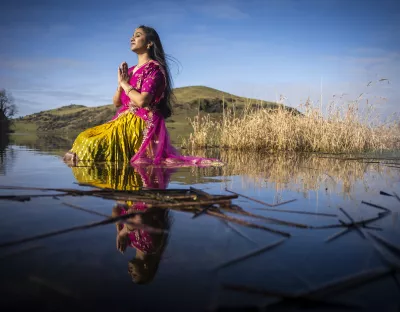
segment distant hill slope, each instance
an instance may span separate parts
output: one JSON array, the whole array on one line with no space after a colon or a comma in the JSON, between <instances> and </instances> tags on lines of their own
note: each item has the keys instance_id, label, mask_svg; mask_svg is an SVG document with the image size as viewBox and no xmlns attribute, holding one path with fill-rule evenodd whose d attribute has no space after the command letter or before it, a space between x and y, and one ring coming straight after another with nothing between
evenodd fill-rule
<instances>
[{"instance_id":1,"label":"distant hill slope","mask_svg":"<svg viewBox=\"0 0 400 312\"><path fill-rule=\"evenodd\" d=\"M274 108L278 106L276 103L241 97L217 90L212 88L201 86L188 86L174 89L175 100L174 109L174 114L167 121L169 129L180 131L186 131L190 128L187 118L195 116L199 111L212 114L217 118L220 116L223 110L223 102L228 108L234 106L239 111L247 104L258 106ZM44 111L22 117L15 119L15 132L34 132L38 131L43 132L78 132L90 127L109 121L115 113L116 110L112 104L95 107L88 107L81 105L70 104L70 105ZM294 110L291 107L286 109Z\"/></svg>"}]
</instances>

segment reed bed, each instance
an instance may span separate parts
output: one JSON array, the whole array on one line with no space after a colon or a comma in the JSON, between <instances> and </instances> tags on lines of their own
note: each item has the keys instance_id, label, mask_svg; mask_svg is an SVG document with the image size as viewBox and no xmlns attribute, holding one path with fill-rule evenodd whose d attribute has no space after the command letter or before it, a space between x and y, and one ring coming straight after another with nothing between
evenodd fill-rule
<instances>
[{"instance_id":1,"label":"reed bed","mask_svg":"<svg viewBox=\"0 0 400 312\"><path fill-rule=\"evenodd\" d=\"M209 115L203 116L198 115L189 121L194 130L188 139L182 142L182 147L193 148L200 148L217 147L238 150L245 150L275 152L279 151L345 153L396 149L400 147L400 129L398 121L394 118L388 121L381 121L375 111L374 106L359 100L339 103L332 101L324 112L322 106L314 106L311 101L307 99L306 103L300 105L298 110L289 109L283 105L279 105L275 108L267 108L248 102L240 113L233 107L224 111L222 118L218 120L212 119Z\"/></svg>"}]
</instances>

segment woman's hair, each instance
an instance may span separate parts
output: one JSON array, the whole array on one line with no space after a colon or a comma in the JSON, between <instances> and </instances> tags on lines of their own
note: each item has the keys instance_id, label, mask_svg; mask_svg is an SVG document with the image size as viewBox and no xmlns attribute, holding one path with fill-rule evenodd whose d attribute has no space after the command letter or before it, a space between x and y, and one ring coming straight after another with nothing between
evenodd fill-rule
<instances>
[{"instance_id":1,"label":"woman's hair","mask_svg":"<svg viewBox=\"0 0 400 312\"><path fill-rule=\"evenodd\" d=\"M172 59L165 53L159 36L155 29L147 26L142 25L137 28L141 29L145 32L147 41L153 43L149 50L149 54L151 58L156 61L162 66L165 73L166 85L164 93L164 97L160 100L159 107L160 111L164 118L170 117L172 113L172 104L173 98L172 85L172 81L170 71L167 61Z\"/></svg>"}]
</instances>

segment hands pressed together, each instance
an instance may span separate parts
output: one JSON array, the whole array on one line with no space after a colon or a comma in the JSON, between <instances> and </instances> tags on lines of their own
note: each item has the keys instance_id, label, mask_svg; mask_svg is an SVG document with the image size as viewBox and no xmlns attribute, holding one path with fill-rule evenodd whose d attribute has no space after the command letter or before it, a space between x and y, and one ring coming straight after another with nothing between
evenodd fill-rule
<instances>
[{"instance_id":1,"label":"hands pressed together","mask_svg":"<svg viewBox=\"0 0 400 312\"><path fill-rule=\"evenodd\" d=\"M122 62L118 69L118 86L117 91L119 94L123 89L128 96L133 89L133 87L129 85L129 81L132 75L132 73L128 73L128 65L126 62ZM131 100L131 103L128 105L134 108L135 106Z\"/></svg>"},{"instance_id":2,"label":"hands pressed together","mask_svg":"<svg viewBox=\"0 0 400 312\"><path fill-rule=\"evenodd\" d=\"M128 65L126 62L122 62L118 69L118 83L120 86L121 82L127 82L130 80L131 76L132 75L128 73Z\"/></svg>"},{"instance_id":3,"label":"hands pressed together","mask_svg":"<svg viewBox=\"0 0 400 312\"><path fill-rule=\"evenodd\" d=\"M118 87L113 100L117 107L121 106L120 96L122 91L124 91L126 95L130 98L129 104L130 108L134 109L146 106L151 99L149 95L144 95L136 91L133 86L129 85L129 81L135 71L134 69L131 73L128 73L128 65L126 62L122 62L118 69Z\"/></svg>"}]
</instances>

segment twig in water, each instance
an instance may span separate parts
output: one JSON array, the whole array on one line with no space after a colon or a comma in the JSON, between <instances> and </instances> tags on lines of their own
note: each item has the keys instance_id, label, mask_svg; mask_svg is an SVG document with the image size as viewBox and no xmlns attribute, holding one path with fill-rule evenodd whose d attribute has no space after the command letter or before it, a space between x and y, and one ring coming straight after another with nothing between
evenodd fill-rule
<instances>
[{"instance_id":1,"label":"twig in water","mask_svg":"<svg viewBox=\"0 0 400 312\"><path fill-rule=\"evenodd\" d=\"M352 223L346 224L348 223L340 224L333 224L321 226L317 226L313 228L317 229L324 229L335 228L348 227L350 228L355 226L358 225L364 226L368 224L379 220L384 218L390 214L391 213L383 213L377 215L379 216L368 219L362 220Z\"/></svg>"},{"instance_id":2,"label":"twig in water","mask_svg":"<svg viewBox=\"0 0 400 312\"><path fill-rule=\"evenodd\" d=\"M111 218L97 222L86 224L87 225L76 226L60 230L46 233L38 235L7 242L0 244L0 248L2 248L20 244L27 242L55 236L74 231L79 230L84 230L95 227L109 224L114 223L117 221L126 219L140 213L135 212L113 218ZM131 225L136 229L143 229L150 232L155 233L163 233L167 231L165 230L157 229L152 227L138 224Z\"/></svg>"},{"instance_id":3,"label":"twig in water","mask_svg":"<svg viewBox=\"0 0 400 312\"><path fill-rule=\"evenodd\" d=\"M67 193L63 193L65 194L42 194L22 195L4 195L0 196L0 200L4 200L21 201L21 202L25 201L29 201L33 198L52 197L58 197L71 196L71 194Z\"/></svg>"},{"instance_id":4,"label":"twig in water","mask_svg":"<svg viewBox=\"0 0 400 312\"><path fill-rule=\"evenodd\" d=\"M60 202L63 204L72 208L90 213L96 215L108 218L112 218L113 217L87 208L82 207L66 202ZM121 219L122 223L127 224L131 226L133 226L138 225L127 220L122 220ZM139 211L140 214L144 214L147 212L143 211Z\"/></svg>"},{"instance_id":5,"label":"twig in water","mask_svg":"<svg viewBox=\"0 0 400 312\"><path fill-rule=\"evenodd\" d=\"M220 218L219 221L224 224L237 234L245 239L255 245L259 245L257 243L241 231L228 222L227 220ZM222 215L224 215L223 211L220 211L222 210L216 207L213 207L216 211Z\"/></svg>"},{"instance_id":6,"label":"twig in water","mask_svg":"<svg viewBox=\"0 0 400 312\"><path fill-rule=\"evenodd\" d=\"M206 197L208 199L214 198L213 197L213 196L199 189L195 189L197 188L190 187L190 191L191 191L196 194L199 195Z\"/></svg>"},{"instance_id":7,"label":"twig in water","mask_svg":"<svg viewBox=\"0 0 400 312\"><path fill-rule=\"evenodd\" d=\"M351 228L346 228L342 230L334 234L333 234L326 239L325 242L329 242L345 234L351 230Z\"/></svg>"},{"instance_id":8,"label":"twig in water","mask_svg":"<svg viewBox=\"0 0 400 312\"><path fill-rule=\"evenodd\" d=\"M351 231L354 227L359 225L365 228L366 228L367 224L374 222L383 218L390 214L388 213L384 213L379 215L376 217L369 219L364 220L355 222L348 224L343 222L341 225L331 225L319 227L320 229L325 228L334 228L341 227L345 226L346 228L328 237L325 241L325 242L329 242Z\"/></svg>"},{"instance_id":9,"label":"twig in water","mask_svg":"<svg viewBox=\"0 0 400 312\"><path fill-rule=\"evenodd\" d=\"M275 305L296 304L297 307L300 304L307 305L315 307L317 304L320 308L322 306L329 307L337 307L351 309L356 309L360 308L360 306L352 304L337 302L328 301L328 300L310 296L303 295L298 295L271 290L262 290L246 286L240 285L227 284L223 284L222 287L227 290L237 291L246 293L251 294L264 296L269 297L278 297L279 299L276 303L268 304L264 307L264 311L269 311L271 306Z\"/></svg>"},{"instance_id":10,"label":"twig in water","mask_svg":"<svg viewBox=\"0 0 400 312\"><path fill-rule=\"evenodd\" d=\"M256 202L264 205L270 207L274 207L289 203L297 200L298 199L294 199L279 203L275 204L269 204L260 200L255 199L251 197L241 194L235 192L227 189L226 187L225 190L226 191L235 194L238 196L240 196Z\"/></svg>"},{"instance_id":11,"label":"twig in water","mask_svg":"<svg viewBox=\"0 0 400 312\"><path fill-rule=\"evenodd\" d=\"M212 211L208 210L205 212L209 215L213 216L230 221L231 222L235 223L252 228L255 228L264 230L273 233L281 235L285 237L290 237L291 235L292 234L283 231L272 229L267 227L252 223L239 219L225 215Z\"/></svg>"},{"instance_id":12,"label":"twig in water","mask_svg":"<svg viewBox=\"0 0 400 312\"><path fill-rule=\"evenodd\" d=\"M384 230L383 229L379 227L367 226L363 226L363 228L371 230L380 231Z\"/></svg>"},{"instance_id":13,"label":"twig in water","mask_svg":"<svg viewBox=\"0 0 400 312\"><path fill-rule=\"evenodd\" d=\"M365 239L366 237L365 233L363 231L358 225L354 225L354 227L360 235L361 237ZM339 210L340 209L352 223L353 224L355 224L355 220L342 208L340 206Z\"/></svg>"},{"instance_id":14,"label":"twig in water","mask_svg":"<svg viewBox=\"0 0 400 312\"><path fill-rule=\"evenodd\" d=\"M399 246L395 244L390 242L381 236L377 234L374 234L370 233L371 237L372 236L382 244L386 247L392 251L396 252L396 253L400 254L400 246Z\"/></svg>"},{"instance_id":15,"label":"twig in water","mask_svg":"<svg viewBox=\"0 0 400 312\"><path fill-rule=\"evenodd\" d=\"M393 192L394 195L398 201L400 201L400 197L398 196L396 192Z\"/></svg>"},{"instance_id":16,"label":"twig in water","mask_svg":"<svg viewBox=\"0 0 400 312\"><path fill-rule=\"evenodd\" d=\"M363 201L361 203L375 208L383 210L386 212L391 212L390 210L386 208L379 205L373 204L374 203L370 203Z\"/></svg>"},{"instance_id":17,"label":"twig in water","mask_svg":"<svg viewBox=\"0 0 400 312\"><path fill-rule=\"evenodd\" d=\"M61 202L62 204L75 209L83 211L96 215L108 218L110 218L110 216L105 214L103 214L93 210L81 207L67 202Z\"/></svg>"},{"instance_id":18,"label":"twig in water","mask_svg":"<svg viewBox=\"0 0 400 312\"><path fill-rule=\"evenodd\" d=\"M373 238L373 240L369 239L372 244L374 248L380 255L383 260L389 265L393 268L395 268L398 272L400 269L400 261L399 257L395 257L393 253L388 251L389 250L393 250L393 247L397 249L397 246L395 246L384 239L382 237L378 238L377 235L373 234L369 232L368 234ZM386 249L382 248L383 245ZM378 242L379 244L376 243Z\"/></svg>"},{"instance_id":19,"label":"twig in water","mask_svg":"<svg viewBox=\"0 0 400 312\"><path fill-rule=\"evenodd\" d=\"M302 228L306 228L308 229L313 228L317 228L314 226L307 225L305 224L292 222L279 219L276 218L266 217L248 212L243 210L241 211L239 210L235 211L237 210L231 212L250 217L252 217L268 221L274 223L288 226Z\"/></svg>"},{"instance_id":20,"label":"twig in water","mask_svg":"<svg viewBox=\"0 0 400 312\"><path fill-rule=\"evenodd\" d=\"M2 195L4 196L0 196L0 200L8 200L17 201L21 202L30 201L32 196L30 195ZM53 196L55 195L50 195Z\"/></svg>"},{"instance_id":21,"label":"twig in water","mask_svg":"<svg viewBox=\"0 0 400 312\"><path fill-rule=\"evenodd\" d=\"M392 197L390 196L394 196L394 195L387 193L383 191L380 191L380 195L388 196Z\"/></svg>"},{"instance_id":22,"label":"twig in water","mask_svg":"<svg viewBox=\"0 0 400 312\"><path fill-rule=\"evenodd\" d=\"M250 242L254 245L258 245L257 243L248 236L231 224L227 221L223 219L220 219L220 223L221 222L231 229L232 231L236 233L243 238Z\"/></svg>"},{"instance_id":23,"label":"twig in water","mask_svg":"<svg viewBox=\"0 0 400 312\"><path fill-rule=\"evenodd\" d=\"M368 271L365 271L348 276L326 283L312 291L306 293L306 295L319 296L325 296L329 295L333 293L342 292L347 289L352 288L363 285L367 283L387 276L393 274L393 269L384 267L386 268L383 268L372 269Z\"/></svg>"},{"instance_id":24,"label":"twig in water","mask_svg":"<svg viewBox=\"0 0 400 312\"><path fill-rule=\"evenodd\" d=\"M101 189L91 190L81 190L77 189L59 188L50 188L30 187L10 186L8 186L0 185L0 189L10 189L25 190L29 190L48 191L54 191L72 193L80 193L84 194L94 192L103 192L105 191Z\"/></svg>"},{"instance_id":25,"label":"twig in water","mask_svg":"<svg viewBox=\"0 0 400 312\"><path fill-rule=\"evenodd\" d=\"M93 187L99 189L104 189L97 186L87 183L83 183L73 182L73 184L76 184L80 186L89 187Z\"/></svg>"},{"instance_id":26,"label":"twig in water","mask_svg":"<svg viewBox=\"0 0 400 312\"><path fill-rule=\"evenodd\" d=\"M194 219L200 216L201 215L205 214L207 211L208 210L214 206L212 205L208 205L208 206L204 208L199 211L195 212L193 216L192 215L192 219Z\"/></svg>"},{"instance_id":27,"label":"twig in water","mask_svg":"<svg viewBox=\"0 0 400 312\"><path fill-rule=\"evenodd\" d=\"M231 285L224 285L224 288L239 291L267 296L281 297L278 302L268 305L269 308L273 305L282 305L284 300L289 301L297 300L306 301L321 300L325 297L334 293L340 292L360 286L387 276L393 274L393 270L388 268L378 268L344 277L324 284L312 290L304 292L300 292L293 294L287 294L277 291L269 291L256 289L245 286ZM352 307L356 309L356 306Z\"/></svg>"},{"instance_id":28,"label":"twig in water","mask_svg":"<svg viewBox=\"0 0 400 312\"><path fill-rule=\"evenodd\" d=\"M322 216L333 217L337 217L337 215L336 214L320 213L303 211L289 210L278 209L270 208L252 208L255 210L260 210L271 211L288 213L301 214L311 215Z\"/></svg>"},{"instance_id":29,"label":"twig in water","mask_svg":"<svg viewBox=\"0 0 400 312\"><path fill-rule=\"evenodd\" d=\"M232 265L249 258L263 253L266 251L278 246L286 240L286 238L283 238L279 240L261 248L241 256L219 265L212 270L219 270L223 268L225 268Z\"/></svg>"}]
</instances>

